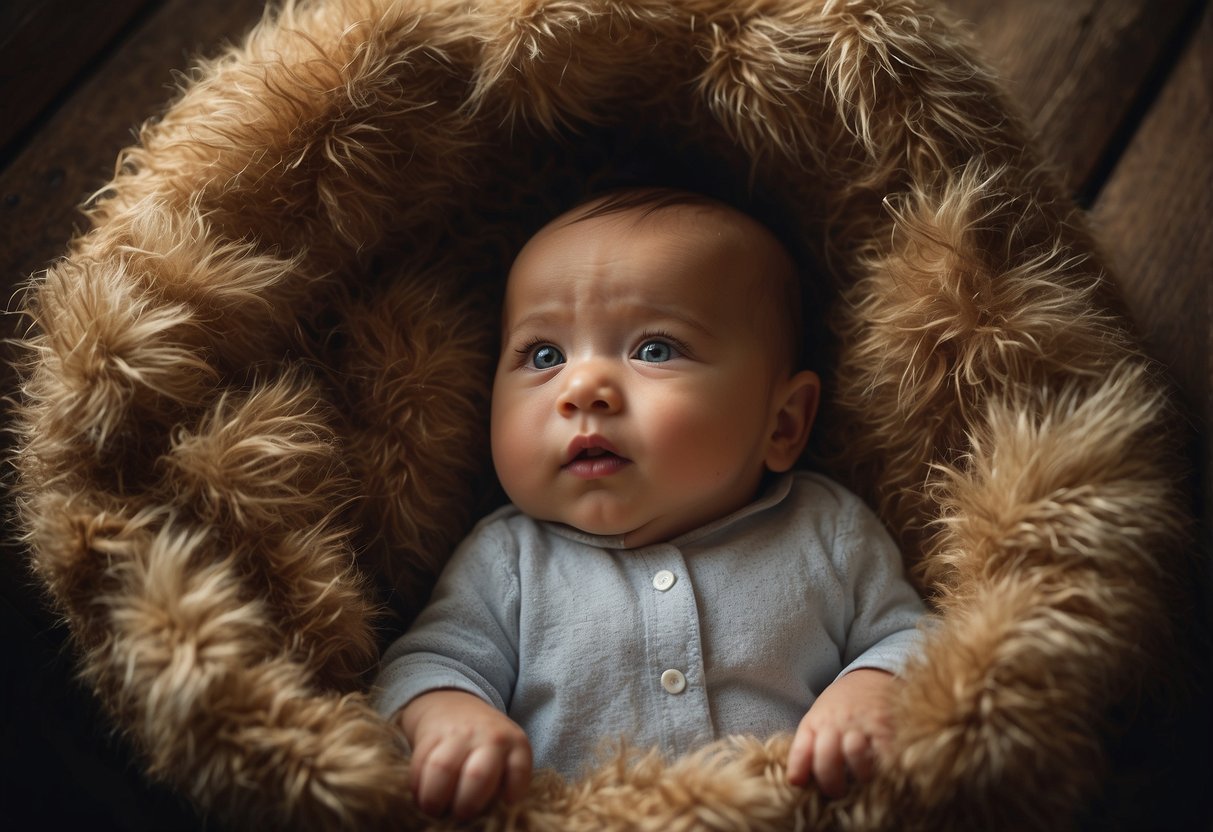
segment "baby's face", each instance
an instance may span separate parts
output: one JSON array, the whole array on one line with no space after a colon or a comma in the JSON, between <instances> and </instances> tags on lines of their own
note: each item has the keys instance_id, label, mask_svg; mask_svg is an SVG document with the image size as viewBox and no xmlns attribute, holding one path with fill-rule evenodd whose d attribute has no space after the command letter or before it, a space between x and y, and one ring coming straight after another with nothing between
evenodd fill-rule
<instances>
[{"instance_id":1,"label":"baby's face","mask_svg":"<svg viewBox=\"0 0 1213 832\"><path fill-rule=\"evenodd\" d=\"M790 370L779 358L776 293L764 282L763 269L787 267L769 235L747 218L712 206L674 206L638 220L637 209L575 222L567 215L547 226L522 249L510 273L503 315L503 342L493 390L492 447L496 471L510 499L532 517L562 522L591 533L623 536L630 547L666 540L738 509L753 498L768 460L769 440L776 424L778 389Z\"/></svg>"}]
</instances>

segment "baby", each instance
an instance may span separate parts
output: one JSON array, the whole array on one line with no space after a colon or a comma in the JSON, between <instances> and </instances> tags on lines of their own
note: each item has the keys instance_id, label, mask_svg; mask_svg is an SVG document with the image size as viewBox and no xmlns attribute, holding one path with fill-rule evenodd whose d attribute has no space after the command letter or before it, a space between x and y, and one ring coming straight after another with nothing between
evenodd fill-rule
<instances>
[{"instance_id":1,"label":"baby","mask_svg":"<svg viewBox=\"0 0 1213 832\"><path fill-rule=\"evenodd\" d=\"M922 603L904 578L899 554L878 521L857 497L818 474L789 472L805 447L818 403L819 378L796 366L801 338L796 270L786 252L764 225L721 203L681 191L627 190L573 209L541 229L520 252L510 272L504 301L502 347L493 389L491 436L494 467L512 504L485 518L457 550L415 626L386 651L374 703L402 728L413 750L410 784L423 811L467 820L499 796L517 800L529 786L533 763L572 776L593 757L603 738L618 737L677 756L729 733L765 736L796 727L786 771L792 785L815 781L828 796L844 794L848 780L871 777L875 753L890 734L888 699L894 676L917 646Z\"/></svg>"}]
</instances>

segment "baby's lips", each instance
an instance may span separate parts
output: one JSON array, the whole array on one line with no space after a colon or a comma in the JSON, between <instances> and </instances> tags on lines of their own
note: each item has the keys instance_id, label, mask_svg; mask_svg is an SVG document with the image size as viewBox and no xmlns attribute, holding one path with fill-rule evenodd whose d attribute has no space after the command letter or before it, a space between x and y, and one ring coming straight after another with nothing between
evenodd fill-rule
<instances>
[{"instance_id":1,"label":"baby's lips","mask_svg":"<svg viewBox=\"0 0 1213 832\"><path fill-rule=\"evenodd\" d=\"M610 441L598 434L588 434L575 437L567 448L564 460L566 466L583 453L590 450L600 450L624 458L618 450Z\"/></svg>"}]
</instances>

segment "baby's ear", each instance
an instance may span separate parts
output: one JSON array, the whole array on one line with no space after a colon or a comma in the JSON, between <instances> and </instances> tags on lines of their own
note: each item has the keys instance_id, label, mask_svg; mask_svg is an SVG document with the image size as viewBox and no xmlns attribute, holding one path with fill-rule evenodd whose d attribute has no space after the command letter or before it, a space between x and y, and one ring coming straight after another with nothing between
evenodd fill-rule
<instances>
[{"instance_id":1,"label":"baby's ear","mask_svg":"<svg viewBox=\"0 0 1213 832\"><path fill-rule=\"evenodd\" d=\"M786 471L793 466L804 450L816 415L820 392L820 381L816 373L809 371L801 371L786 381L777 393L774 423L769 439L765 461L768 469L777 473Z\"/></svg>"}]
</instances>

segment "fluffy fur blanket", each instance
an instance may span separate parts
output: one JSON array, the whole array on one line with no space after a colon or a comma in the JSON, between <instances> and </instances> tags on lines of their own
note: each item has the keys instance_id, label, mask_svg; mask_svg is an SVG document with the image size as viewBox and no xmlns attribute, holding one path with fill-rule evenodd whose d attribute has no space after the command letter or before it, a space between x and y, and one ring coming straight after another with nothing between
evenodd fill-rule
<instances>
[{"instance_id":1,"label":"fluffy fur blanket","mask_svg":"<svg viewBox=\"0 0 1213 832\"><path fill-rule=\"evenodd\" d=\"M526 802L483 819L484 829L764 829L1019 828L1072 821L1100 774L1102 719L1148 673L1152 643L1164 633L1166 579L1183 533L1168 442L1166 399L1113 305L1081 216L1025 143L1025 132L964 42L919 0L317 0L283 5L226 54L199 67L169 110L144 128L71 251L32 286L19 424L19 508L38 573L76 638L84 674L156 775L234 825L326 829L424 826L405 788L406 755L363 696L379 642L416 608L452 546L496 496L485 441L500 278L511 252L537 224L608 170L645 153L703 160L699 173L737 178L773 204L818 268L822 308L831 308L829 398L818 444L837 475L878 507L938 615L924 660L912 668L896 706L897 739L876 781L835 803L783 784L785 738L730 738L681 761L621 755L576 784L540 775ZM401 618L380 617L384 597Z\"/></svg>"}]
</instances>

